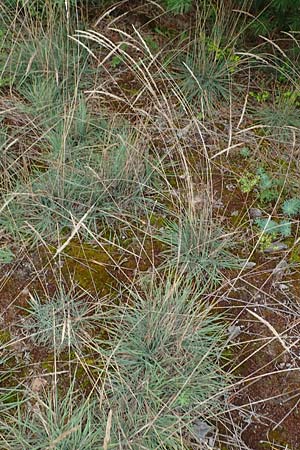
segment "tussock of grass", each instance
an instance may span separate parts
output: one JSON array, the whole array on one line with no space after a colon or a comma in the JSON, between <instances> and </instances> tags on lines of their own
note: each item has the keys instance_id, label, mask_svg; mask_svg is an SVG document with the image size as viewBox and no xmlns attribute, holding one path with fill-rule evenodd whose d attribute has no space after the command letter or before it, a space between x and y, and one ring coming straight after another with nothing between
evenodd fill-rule
<instances>
[{"instance_id":1,"label":"tussock of grass","mask_svg":"<svg viewBox=\"0 0 300 450\"><path fill-rule=\"evenodd\" d=\"M87 214L85 225L96 234L101 222L109 222L111 216L132 212L144 207L145 200L143 194L151 184L152 169L148 166L147 155L134 136L124 130L119 134L111 129L106 135L102 135L102 142L98 142L98 146L83 149L81 146L62 149L58 156L64 159L60 162L50 160L48 169L31 175L29 182L20 186L14 193L15 197L9 204L0 219L2 227L17 238L29 238L36 241L42 236L44 240L49 241L56 237L57 226L62 234L67 234L82 217Z\"/></svg>"},{"instance_id":2,"label":"tussock of grass","mask_svg":"<svg viewBox=\"0 0 300 450\"><path fill-rule=\"evenodd\" d=\"M75 348L79 349L83 342L88 341L89 337L96 325L92 322L96 320L93 311L94 307L88 304L87 299L83 297L85 293L76 293L73 287L73 291L67 292L61 287L61 291L56 293L53 297L43 300L37 295L33 295L29 301L28 308L26 308L28 315L21 325L26 334L33 341L35 345L45 347L50 350L61 352L66 348Z\"/></svg>"},{"instance_id":3,"label":"tussock of grass","mask_svg":"<svg viewBox=\"0 0 300 450\"><path fill-rule=\"evenodd\" d=\"M103 440L98 421L95 420L96 410L96 403L89 399L85 400L76 392L73 382L65 394L59 393L59 388L55 385L52 392L46 393L42 396L38 396L33 393L28 398L26 403L20 402L16 414L5 417L6 421L1 420L0 425L0 430L2 441L8 449L22 450L29 449L41 450L46 448L51 449L64 449L93 450L101 447Z\"/></svg>"},{"instance_id":4,"label":"tussock of grass","mask_svg":"<svg viewBox=\"0 0 300 450\"><path fill-rule=\"evenodd\" d=\"M202 213L197 213L187 212L178 222L167 220L161 231L159 238L167 247L164 253L166 257L166 266L174 270L178 267L187 274L201 281L202 285L210 288L214 285L218 284L222 279L222 270L229 269L237 269L241 267L241 260L230 252L233 243L228 236L223 236L220 230L212 224L206 212L202 209Z\"/></svg>"},{"instance_id":5,"label":"tussock of grass","mask_svg":"<svg viewBox=\"0 0 300 450\"><path fill-rule=\"evenodd\" d=\"M196 427L197 418L211 420L216 412L222 410L222 396L230 380L222 370L222 353L225 341L224 326L218 317L211 313L209 306L201 302L202 289L188 280L167 278L159 282L153 281L145 285L142 289L128 292L130 299L129 305L120 311L120 316L115 318L118 325L113 338L109 343L110 349L108 361L110 365L105 390L109 407L113 412L111 435L111 448L117 448L119 444L124 448L130 447L135 449L178 448L182 442L197 442Z\"/></svg>"},{"instance_id":6,"label":"tussock of grass","mask_svg":"<svg viewBox=\"0 0 300 450\"><path fill-rule=\"evenodd\" d=\"M271 106L267 106L263 107L258 111L256 112L255 116L260 124L266 126L266 132L274 137L278 139L282 142L290 142L294 133L300 131L300 126L299 111L296 105L290 103L290 102L282 100L283 101L278 102Z\"/></svg>"}]
</instances>

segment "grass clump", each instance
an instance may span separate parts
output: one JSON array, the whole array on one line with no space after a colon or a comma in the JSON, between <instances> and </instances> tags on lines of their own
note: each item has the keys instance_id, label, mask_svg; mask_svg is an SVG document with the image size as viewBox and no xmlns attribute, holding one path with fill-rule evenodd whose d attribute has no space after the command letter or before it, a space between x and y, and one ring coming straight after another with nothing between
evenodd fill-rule
<instances>
[{"instance_id":1,"label":"grass clump","mask_svg":"<svg viewBox=\"0 0 300 450\"><path fill-rule=\"evenodd\" d=\"M154 449L161 448L189 448L188 443L199 443L196 431L196 424L199 419L210 421L216 412L222 410L222 395L228 383L228 376L223 372L221 360L225 340L224 327L217 316L211 314L208 306L201 302L202 289L192 284L189 280L173 279L168 276L166 280L145 284L142 290L131 290L129 294L134 306L127 306L116 321L118 325L115 334L109 344L111 348L110 357L112 367L107 378L108 409L113 409L110 448Z\"/></svg>"},{"instance_id":2,"label":"grass clump","mask_svg":"<svg viewBox=\"0 0 300 450\"><path fill-rule=\"evenodd\" d=\"M88 337L94 328L94 323L90 305L82 296L71 291L67 293L62 287L50 298L43 300L36 294L30 298L27 309L28 317L22 322L22 327L26 334L28 335L35 345L47 347L50 351L54 349L59 352L68 347L79 348Z\"/></svg>"},{"instance_id":3,"label":"grass clump","mask_svg":"<svg viewBox=\"0 0 300 450\"><path fill-rule=\"evenodd\" d=\"M203 285L210 287L219 283L223 279L222 270L227 269L236 269L241 267L241 260L231 253L232 242L226 237L222 236L221 231L209 224L208 219L197 214L192 213L188 213L180 218L178 222L167 220L162 230L159 239L168 246L164 252L167 260L166 266L174 269L178 267L190 276L192 276L201 281Z\"/></svg>"},{"instance_id":4,"label":"grass clump","mask_svg":"<svg viewBox=\"0 0 300 450\"><path fill-rule=\"evenodd\" d=\"M55 387L52 392L42 395L26 395L26 397L18 406L15 414L11 414L7 415L5 424L1 419L0 424L1 435L6 449L22 450L35 449L33 450L52 449L67 450L71 449L86 450L94 450L101 447L104 439L99 430L99 425L95 417L95 404L91 399L84 401L80 395L75 391L73 383L69 388L65 394L61 388L61 392Z\"/></svg>"},{"instance_id":5,"label":"grass clump","mask_svg":"<svg viewBox=\"0 0 300 450\"><path fill-rule=\"evenodd\" d=\"M268 134L272 134L276 137L282 141L287 141L291 140L292 136L292 129L299 131L300 127L299 110L296 105L285 99L283 99L272 105L265 106L255 113L255 117L259 123L267 127Z\"/></svg>"},{"instance_id":6,"label":"grass clump","mask_svg":"<svg viewBox=\"0 0 300 450\"><path fill-rule=\"evenodd\" d=\"M23 146L18 143L19 140L16 133L1 123L1 116L0 119L0 192L4 192L12 188L15 182L17 182L24 177L24 168L26 159L30 157L30 151L26 156L25 154Z\"/></svg>"},{"instance_id":7,"label":"grass clump","mask_svg":"<svg viewBox=\"0 0 300 450\"><path fill-rule=\"evenodd\" d=\"M232 80L234 75L240 68L242 61L241 57L235 53L235 45L238 39L238 33L236 30L237 23L230 23L222 6L220 4L217 8L209 1L205 2L205 8L199 8L197 24L194 34L187 39L187 43L178 58L175 59L173 75L181 88L186 103L197 107L201 106L201 112L203 117L212 112L224 101L228 101L232 94Z\"/></svg>"},{"instance_id":8,"label":"grass clump","mask_svg":"<svg viewBox=\"0 0 300 450\"><path fill-rule=\"evenodd\" d=\"M227 57L225 52L220 49L218 44L205 36L199 36L192 44L190 49L187 53L184 61L179 65L177 65L176 77L187 101L191 104L200 104L204 111L211 110L216 101L224 100L228 100L230 89L229 89L232 72L237 63Z\"/></svg>"},{"instance_id":9,"label":"grass clump","mask_svg":"<svg viewBox=\"0 0 300 450\"><path fill-rule=\"evenodd\" d=\"M88 68L87 61L88 53L68 36L72 28L68 30L66 26L62 21L58 20L54 31L52 22L46 23L40 23L36 27L32 27L32 22L26 31L23 39L15 42L5 66L5 71L3 75L9 78L14 86L18 89L25 85L29 86L37 80L51 82L51 80L55 80L57 86L67 95L69 89L73 90L81 75L88 73ZM71 22L71 26L75 25Z\"/></svg>"},{"instance_id":10,"label":"grass clump","mask_svg":"<svg viewBox=\"0 0 300 450\"><path fill-rule=\"evenodd\" d=\"M193 2L193 0L165 0L165 2L166 8L176 14L182 14L187 12L191 9Z\"/></svg>"},{"instance_id":11,"label":"grass clump","mask_svg":"<svg viewBox=\"0 0 300 450\"><path fill-rule=\"evenodd\" d=\"M8 248L7 248L3 247L5 248L0 248L0 264L7 264L11 263L14 260L15 256L13 252Z\"/></svg>"},{"instance_id":12,"label":"grass clump","mask_svg":"<svg viewBox=\"0 0 300 450\"><path fill-rule=\"evenodd\" d=\"M75 141L70 147L59 149L61 141L57 135L51 134L53 148L49 155L48 170L34 172L28 182L20 185L14 192L15 198L8 204L0 219L1 226L10 234L19 239L30 239L34 242L42 238L46 241L53 241L58 234L67 235L80 220L85 216L85 227L96 234L100 224L111 222L112 218L127 213L138 213L139 208L144 208L145 194L150 183L152 175L147 162L147 155L143 152L143 148L135 135L123 129L120 132L109 130L96 145L87 148L77 141L77 147Z\"/></svg>"}]
</instances>

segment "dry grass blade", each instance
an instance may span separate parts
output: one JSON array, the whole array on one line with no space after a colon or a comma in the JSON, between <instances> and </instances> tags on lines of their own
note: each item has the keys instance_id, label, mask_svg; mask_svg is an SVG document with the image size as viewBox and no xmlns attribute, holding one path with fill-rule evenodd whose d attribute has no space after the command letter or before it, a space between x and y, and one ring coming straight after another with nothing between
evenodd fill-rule
<instances>
[{"instance_id":1,"label":"dry grass blade","mask_svg":"<svg viewBox=\"0 0 300 450\"><path fill-rule=\"evenodd\" d=\"M105 435L103 445L103 450L107 450L108 448L109 443L110 439L111 428L112 424L112 416L113 412L111 409L108 414L108 416L106 426Z\"/></svg>"}]
</instances>

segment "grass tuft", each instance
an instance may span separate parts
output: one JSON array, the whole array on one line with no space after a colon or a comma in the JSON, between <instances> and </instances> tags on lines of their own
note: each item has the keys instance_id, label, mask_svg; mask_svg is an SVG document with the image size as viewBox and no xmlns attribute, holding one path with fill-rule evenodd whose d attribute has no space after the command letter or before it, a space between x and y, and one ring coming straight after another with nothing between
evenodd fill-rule
<instances>
[{"instance_id":1,"label":"grass tuft","mask_svg":"<svg viewBox=\"0 0 300 450\"><path fill-rule=\"evenodd\" d=\"M22 184L14 191L15 198L8 204L0 219L1 226L10 234L19 239L29 239L35 242L42 238L46 241L52 241L57 237L57 233L67 235L80 220L86 215L85 226L96 234L100 224L112 222L112 218L129 212L138 214L138 210L144 208L146 191L151 184L152 171L149 169L144 147L134 134L124 130L117 131L109 130L94 147L84 148L79 143L80 135L77 134L78 146L74 141L74 146L65 147L62 145L63 135L56 135L52 133L50 137L53 147L48 159L49 168L45 171L38 171L34 172L27 183ZM77 133L84 131L77 128ZM78 120L78 125L83 126Z\"/></svg>"},{"instance_id":2,"label":"grass tuft","mask_svg":"<svg viewBox=\"0 0 300 450\"><path fill-rule=\"evenodd\" d=\"M55 449L68 450L66 449L89 450L94 450L101 447L103 439L97 420L95 420L95 404L91 399L84 401L79 394L76 393L73 383L65 393L59 393L59 389L55 387L52 392L46 393L42 396L32 395L27 395L26 401L20 402L17 408L16 413L7 415L5 423L0 422L0 429L2 437L2 442L5 442L5 448L17 450L34 449L34 450Z\"/></svg>"},{"instance_id":3,"label":"grass tuft","mask_svg":"<svg viewBox=\"0 0 300 450\"><path fill-rule=\"evenodd\" d=\"M282 101L272 106L265 106L258 111L255 115L259 123L267 127L267 132L273 135L282 142L287 142L291 141L292 137L292 129L299 130L300 126L299 111L297 107L289 102L285 101Z\"/></svg>"},{"instance_id":4,"label":"grass tuft","mask_svg":"<svg viewBox=\"0 0 300 450\"><path fill-rule=\"evenodd\" d=\"M187 274L201 281L202 284L208 287L218 284L222 279L222 270L227 269L237 269L241 267L241 260L233 255L230 250L232 246L232 241L222 235L221 231L209 223L208 219L204 218L197 214L187 213L187 215L180 218L178 222L167 220L161 231L159 238L167 247L164 253L167 259L166 266L174 270L178 267Z\"/></svg>"},{"instance_id":5,"label":"grass tuft","mask_svg":"<svg viewBox=\"0 0 300 450\"><path fill-rule=\"evenodd\" d=\"M134 306L127 306L116 319L117 327L114 337L109 343L111 350L109 358L112 366L109 372L106 389L109 407L113 412L111 435L111 448L118 448L149 449L166 448L170 449L187 448L186 443L197 442L196 424L199 419L212 420L217 411L222 410L222 395L229 379L222 370L221 358L225 340L224 327L218 316L211 314L210 307L201 302L202 289L188 280L175 279L168 276L157 284L153 281L143 286L141 290L130 290L129 294Z\"/></svg>"},{"instance_id":6,"label":"grass tuft","mask_svg":"<svg viewBox=\"0 0 300 450\"><path fill-rule=\"evenodd\" d=\"M43 300L36 294L30 298L27 309L28 315L21 325L23 330L31 339L35 345L47 347L50 351L54 349L59 352L71 347L78 349L87 338L94 328L93 319L91 308L86 298L82 298L83 295L71 291L67 292L62 288L52 296L54 297Z\"/></svg>"}]
</instances>

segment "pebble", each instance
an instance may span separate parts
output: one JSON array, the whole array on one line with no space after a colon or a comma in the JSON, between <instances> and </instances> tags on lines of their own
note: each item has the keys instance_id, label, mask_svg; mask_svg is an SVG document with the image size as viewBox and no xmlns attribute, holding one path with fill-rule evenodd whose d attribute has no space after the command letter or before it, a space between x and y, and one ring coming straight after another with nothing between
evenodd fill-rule
<instances>
[{"instance_id":1,"label":"pebble","mask_svg":"<svg viewBox=\"0 0 300 450\"><path fill-rule=\"evenodd\" d=\"M207 435L213 430L213 427L204 421L197 419L194 424L194 431L198 438L198 439L202 441L206 439Z\"/></svg>"},{"instance_id":2,"label":"pebble","mask_svg":"<svg viewBox=\"0 0 300 450\"><path fill-rule=\"evenodd\" d=\"M288 290L289 289L289 285L282 283L279 284L279 289L282 290Z\"/></svg>"},{"instance_id":3,"label":"pebble","mask_svg":"<svg viewBox=\"0 0 300 450\"><path fill-rule=\"evenodd\" d=\"M233 325L228 328L229 340L230 341L234 340L237 336L239 336L242 331L241 326L237 325Z\"/></svg>"},{"instance_id":4,"label":"pebble","mask_svg":"<svg viewBox=\"0 0 300 450\"><path fill-rule=\"evenodd\" d=\"M236 185L232 184L227 184L226 187L227 190L231 192L235 190L236 189Z\"/></svg>"},{"instance_id":5,"label":"pebble","mask_svg":"<svg viewBox=\"0 0 300 450\"><path fill-rule=\"evenodd\" d=\"M250 208L249 210L249 214L252 219L258 218L262 216L262 211L258 208Z\"/></svg>"},{"instance_id":6,"label":"pebble","mask_svg":"<svg viewBox=\"0 0 300 450\"><path fill-rule=\"evenodd\" d=\"M243 269L251 269L255 267L256 265L256 263L251 261L246 262L243 266Z\"/></svg>"},{"instance_id":7,"label":"pebble","mask_svg":"<svg viewBox=\"0 0 300 450\"><path fill-rule=\"evenodd\" d=\"M213 208L220 208L224 207L224 205L221 199L215 199L217 200L213 200L212 205Z\"/></svg>"},{"instance_id":8,"label":"pebble","mask_svg":"<svg viewBox=\"0 0 300 450\"><path fill-rule=\"evenodd\" d=\"M273 242L270 246L265 249L264 250L265 253L271 253L283 251L288 249L288 246L284 243L277 241L275 242Z\"/></svg>"},{"instance_id":9,"label":"pebble","mask_svg":"<svg viewBox=\"0 0 300 450\"><path fill-rule=\"evenodd\" d=\"M282 277L287 270L289 266L287 261L284 259L282 259L276 266L273 270L272 274L278 278Z\"/></svg>"}]
</instances>

